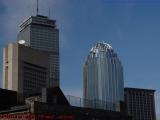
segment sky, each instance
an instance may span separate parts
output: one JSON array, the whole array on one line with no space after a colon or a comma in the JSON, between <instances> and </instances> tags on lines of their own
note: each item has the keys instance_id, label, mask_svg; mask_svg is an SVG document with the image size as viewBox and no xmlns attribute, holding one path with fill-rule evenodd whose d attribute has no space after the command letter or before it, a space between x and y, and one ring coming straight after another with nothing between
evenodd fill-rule
<instances>
[{"instance_id":1,"label":"sky","mask_svg":"<svg viewBox=\"0 0 160 120\"><path fill-rule=\"evenodd\" d=\"M155 89L156 108L157 114L160 114L160 43L160 0L39 0L39 14L45 15L50 17L51 19L55 19L60 32L60 81L61 87L64 93L79 97L82 97L83 89L83 65L91 47L95 45L95 43L100 41L104 41L112 45L112 46L117 53L119 57L122 62L124 69L124 77L125 87L134 87L150 89ZM27 18L32 15L36 15L36 0L0 0L0 71L0 77L2 83L2 64L3 48L10 42L15 42L19 28L19 24ZM50 16L49 13L49 8L50 10Z\"/></svg>"}]
</instances>

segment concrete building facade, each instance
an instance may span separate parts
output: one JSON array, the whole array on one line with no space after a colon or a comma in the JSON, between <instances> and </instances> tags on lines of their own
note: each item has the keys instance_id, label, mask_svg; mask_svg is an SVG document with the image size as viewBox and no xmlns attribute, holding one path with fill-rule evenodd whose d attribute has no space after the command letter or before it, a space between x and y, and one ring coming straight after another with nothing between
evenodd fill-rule
<instances>
[{"instance_id":1,"label":"concrete building facade","mask_svg":"<svg viewBox=\"0 0 160 120\"><path fill-rule=\"evenodd\" d=\"M39 92L40 92L42 87L46 87L49 74L48 76L48 53L43 51L33 49L29 47L24 46L17 43L10 43L3 51L3 88L6 89L16 91L21 94L24 94L24 96L28 96L29 94L33 94Z\"/></svg>"}]
</instances>

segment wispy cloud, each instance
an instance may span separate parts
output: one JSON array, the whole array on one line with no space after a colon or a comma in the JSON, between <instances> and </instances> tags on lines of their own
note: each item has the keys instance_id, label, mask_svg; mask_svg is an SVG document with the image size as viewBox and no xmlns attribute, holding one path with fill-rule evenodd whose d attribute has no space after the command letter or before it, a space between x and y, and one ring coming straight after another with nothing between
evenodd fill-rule
<instances>
[{"instance_id":1,"label":"wispy cloud","mask_svg":"<svg viewBox=\"0 0 160 120\"><path fill-rule=\"evenodd\" d=\"M18 31L19 28L18 25L27 18L32 15L36 15L36 0L2 0L1 3L6 9L4 14L3 15L3 20L4 22L1 27L3 30L5 34L5 38L4 43L6 44L10 41L15 41ZM63 9L65 5L65 0L39 0L39 13L48 16L49 14L49 7L50 9L50 16L53 18L57 17L56 19L58 22L58 26L61 27L61 33L60 38L62 38L60 41L63 46L67 44L66 39L65 41L66 36L63 31L65 29L61 26L67 26L69 29L69 18L64 14L63 13Z\"/></svg>"},{"instance_id":2,"label":"wispy cloud","mask_svg":"<svg viewBox=\"0 0 160 120\"><path fill-rule=\"evenodd\" d=\"M33 15L30 13L33 13L34 9L33 11L33 7L34 3L33 0L11 0L13 1L9 0L2 0L2 2L1 2L5 8L6 8L5 13L3 17L4 21L4 24L2 24L2 27L5 34L5 39L7 40L3 42L6 42L13 41L17 38L16 37L18 31L18 27L19 23L23 20L28 16Z\"/></svg>"}]
</instances>

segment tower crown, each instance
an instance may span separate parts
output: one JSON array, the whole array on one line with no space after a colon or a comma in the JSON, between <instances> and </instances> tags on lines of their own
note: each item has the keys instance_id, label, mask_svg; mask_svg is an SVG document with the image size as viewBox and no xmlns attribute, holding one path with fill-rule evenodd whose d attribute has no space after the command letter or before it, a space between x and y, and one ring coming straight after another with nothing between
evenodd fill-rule
<instances>
[{"instance_id":1,"label":"tower crown","mask_svg":"<svg viewBox=\"0 0 160 120\"><path fill-rule=\"evenodd\" d=\"M105 52L112 50L113 50L112 46L109 44L105 42L98 42L95 46L91 48L90 52L92 53L96 53L100 51L107 51Z\"/></svg>"}]
</instances>

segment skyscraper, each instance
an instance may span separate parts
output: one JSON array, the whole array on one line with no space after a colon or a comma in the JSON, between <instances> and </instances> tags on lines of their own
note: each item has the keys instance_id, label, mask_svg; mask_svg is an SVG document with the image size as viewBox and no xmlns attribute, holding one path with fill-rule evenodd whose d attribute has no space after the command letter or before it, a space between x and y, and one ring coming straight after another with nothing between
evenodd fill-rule
<instances>
[{"instance_id":1,"label":"skyscraper","mask_svg":"<svg viewBox=\"0 0 160 120\"><path fill-rule=\"evenodd\" d=\"M123 72L123 68L121 62L114 51L112 47L108 44L103 42L100 42L95 45L95 46L91 48L90 52L85 62L83 70L84 76L84 98L86 99L93 100L97 100L102 102L102 103L106 102L108 104L102 104L103 107L109 110L118 111L120 111L120 101L124 101L124 91ZM83 103L87 105L89 104Z\"/></svg>"},{"instance_id":2,"label":"skyscraper","mask_svg":"<svg viewBox=\"0 0 160 120\"><path fill-rule=\"evenodd\" d=\"M47 85L49 87L59 86L59 31L56 26L56 21L54 20L52 20L45 16L38 15L36 16L32 16L30 17L20 25L20 29L17 40L25 40L25 45L30 47L36 49L48 52L49 54L49 77Z\"/></svg>"},{"instance_id":3,"label":"skyscraper","mask_svg":"<svg viewBox=\"0 0 160 120\"><path fill-rule=\"evenodd\" d=\"M132 116L133 120L156 120L155 103L154 94L155 90L148 89L134 88L125 88L124 90L126 106L127 106L127 110L128 114Z\"/></svg>"}]
</instances>

